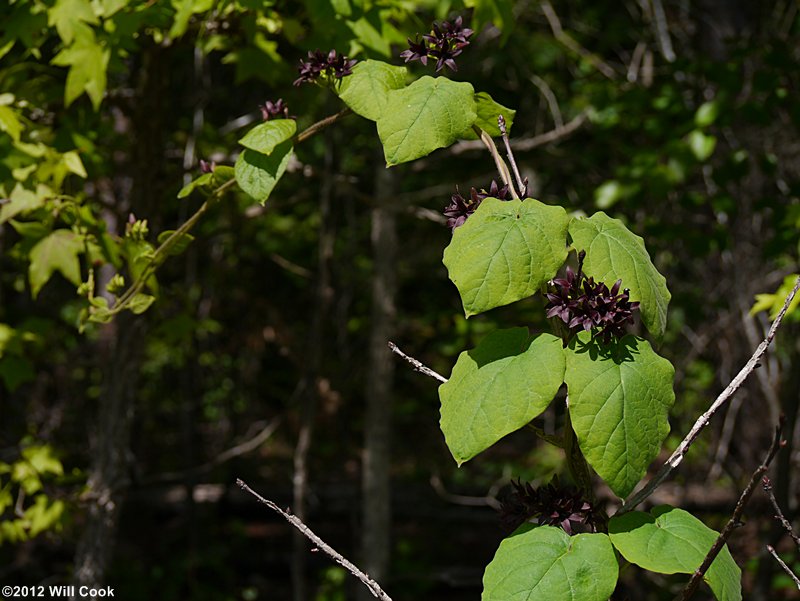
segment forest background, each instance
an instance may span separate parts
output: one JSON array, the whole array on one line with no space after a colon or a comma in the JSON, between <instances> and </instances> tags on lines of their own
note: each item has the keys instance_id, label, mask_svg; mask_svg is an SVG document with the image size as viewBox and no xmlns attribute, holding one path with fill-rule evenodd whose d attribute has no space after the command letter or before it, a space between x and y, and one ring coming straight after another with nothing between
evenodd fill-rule
<instances>
[{"instance_id":1,"label":"forest background","mask_svg":"<svg viewBox=\"0 0 800 601\"><path fill-rule=\"evenodd\" d=\"M299 61L315 48L400 64L407 38L430 31L432 22L461 15L476 33L452 75L517 111L510 137L531 196L577 212L603 209L641 236L674 296L659 352L674 363L676 400L661 462L759 344L797 269L800 211L800 18L796 1L655 0L583 2L309 0L305 2L81 0L15 0L0 6L0 357L0 584L110 584L121 599L283 599L331 601L363 595L360 585L234 484L237 477L303 517L322 537L377 578L395 599L476 599L482 574L504 534L495 510L513 478L542 484L564 471L563 453L524 429L457 469L440 434L437 384L389 352L388 340L446 376L459 353L499 326L543 325L542 303L530 299L467 320L440 257L451 236L441 212L455 189L486 188L497 174L484 146L468 140L388 171L371 123L346 114L302 144L264 207L236 189L201 211L191 235L159 268L141 305L102 324L86 321L88 273L99 290L124 288L159 242L204 206L199 190L180 199L177 192L200 174L199 159L232 166L243 131L263 118L258 105L283 99L301 130L345 108L333 92L311 85L293 86ZM685 464L648 502L682 506L719 531L768 445L779 413L786 414L786 444L771 473L777 499L791 521L798 511L797 451L800 354L796 314L790 313L768 358L694 446ZM756 496L728 546L744 572L745 599L800 599L793 584L764 549L773 543L791 565L800 566L764 495ZM686 579L627 569L614 599L672 599ZM98 248L77 244L69 232L94 231ZM550 407L541 422L552 426L557 409ZM113 280L117 265L128 280ZM416 63L413 73L433 72Z\"/></svg>"}]
</instances>

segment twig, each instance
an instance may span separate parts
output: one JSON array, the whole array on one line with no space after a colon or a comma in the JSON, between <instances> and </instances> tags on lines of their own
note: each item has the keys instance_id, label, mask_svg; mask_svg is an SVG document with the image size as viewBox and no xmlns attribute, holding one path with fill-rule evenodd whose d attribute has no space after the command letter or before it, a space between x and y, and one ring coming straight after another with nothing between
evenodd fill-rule
<instances>
[{"instance_id":1,"label":"twig","mask_svg":"<svg viewBox=\"0 0 800 601\"><path fill-rule=\"evenodd\" d=\"M527 180L523 181L519 171L511 148L506 126L505 119L501 113L497 119L502 138L506 147L507 155L515 177L518 188L519 195L527 195Z\"/></svg>"},{"instance_id":2,"label":"twig","mask_svg":"<svg viewBox=\"0 0 800 601\"><path fill-rule=\"evenodd\" d=\"M800 288L800 278L799 276L793 288L786 298L784 305L769 330L765 339L760 343L755 352L736 376L716 399L707 411L697 419L691 430L653 478L639 491L627 499L616 514L621 514L630 511L647 498L663 483L672 471L680 465L689 448L708 424L713 416L735 393L756 367L775 336L776 332L782 321L790 304Z\"/></svg>"},{"instance_id":3,"label":"twig","mask_svg":"<svg viewBox=\"0 0 800 601\"><path fill-rule=\"evenodd\" d=\"M295 143L301 143L321 130L331 125L341 118L348 115L353 112L348 108L346 108L333 115L329 116L313 124L298 134L295 138Z\"/></svg>"},{"instance_id":4,"label":"twig","mask_svg":"<svg viewBox=\"0 0 800 601\"><path fill-rule=\"evenodd\" d=\"M499 174L504 184L508 186L513 199L520 199L514 186L512 178L507 166L500 155L494 142L489 134L477 126L473 125L473 130L479 137L484 146L488 149L494 160Z\"/></svg>"},{"instance_id":5,"label":"twig","mask_svg":"<svg viewBox=\"0 0 800 601\"><path fill-rule=\"evenodd\" d=\"M616 80L617 74L615 70L596 55L584 48L573 38L563 30L561 23L554 9L549 0L545 0L541 4L542 11L547 19L554 36L560 43L586 60L606 77L612 80Z\"/></svg>"},{"instance_id":6,"label":"twig","mask_svg":"<svg viewBox=\"0 0 800 601\"><path fill-rule=\"evenodd\" d=\"M738 501L731 517L717 538L701 564L693 574L683 592L681 601L688 601L696 591L705 574L729 538L735 528L740 526L742 513L752 494L777 453L785 443L781 439L781 431L785 420L782 415L779 423L775 430L773 439L766 457L754 472Z\"/></svg>"},{"instance_id":7,"label":"twig","mask_svg":"<svg viewBox=\"0 0 800 601\"><path fill-rule=\"evenodd\" d=\"M556 128L560 128L564 126L563 119L556 96L545 80L533 73L530 77L531 82L536 86L544 97L547 103Z\"/></svg>"},{"instance_id":8,"label":"twig","mask_svg":"<svg viewBox=\"0 0 800 601\"><path fill-rule=\"evenodd\" d=\"M784 570L794 581L796 586L800 589L800 579L792 570L777 554L775 550L771 545L767 545L766 547L768 551L775 559Z\"/></svg>"},{"instance_id":9,"label":"twig","mask_svg":"<svg viewBox=\"0 0 800 601\"><path fill-rule=\"evenodd\" d=\"M763 477L762 484L763 488L766 493L775 512L774 518L779 521L798 547L800 549L800 538L794 531L790 523L784 515L775 497L770 479L766 476Z\"/></svg>"},{"instance_id":10,"label":"twig","mask_svg":"<svg viewBox=\"0 0 800 601\"><path fill-rule=\"evenodd\" d=\"M533 137L514 140L510 142L513 150L520 151L528 151L533 149L559 140L568 136L581 127L586 120L587 114L583 111L563 126ZM481 149L486 145L480 140L465 140L457 143L450 147L450 152L454 155L458 155L468 151L472 151Z\"/></svg>"},{"instance_id":11,"label":"twig","mask_svg":"<svg viewBox=\"0 0 800 601\"><path fill-rule=\"evenodd\" d=\"M490 493L483 497L462 495L453 493L447 490L439 474L437 473L431 475L429 482L438 496L447 502L462 506L481 507L489 506L496 510L500 510L501 504L494 495Z\"/></svg>"},{"instance_id":12,"label":"twig","mask_svg":"<svg viewBox=\"0 0 800 601\"><path fill-rule=\"evenodd\" d=\"M665 12L661 0L651 0L653 12L653 20L661 52L665 59L671 63L676 60L676 56L672 44L669 32L669 28Z\"/></svg>"},{"instance_id":13,"label":"twig","mask_svg":"<svg viewBox=\"0 0 800 601\"><path fill-rule=\"evenodd\" d=\"M447 379L435 371L429 368L416 359L407 355L398 348L398 346L389 340L388 345L391 351L405 360L413 366L414 370L424 374L437 380L442 383L448 382Z\"/></svg>"},{"instance_id":14,"label":"twig","mask_svg":"<svg viewBox=\"0 0 800 601\"><path fill-rule=\"evenodd\" d=\"M336 551L316 534L304 523L298 518L287 510L283 510L276 504L258 494L243 481L237 478L236 483L241 489L255 497L261 503L278 513L301 533L315 544L321 550L356 577L369 589L373 596L381 601L392 601L390 596L382 590L378 584L356 566Z\"/></svg>"}]
</instances>

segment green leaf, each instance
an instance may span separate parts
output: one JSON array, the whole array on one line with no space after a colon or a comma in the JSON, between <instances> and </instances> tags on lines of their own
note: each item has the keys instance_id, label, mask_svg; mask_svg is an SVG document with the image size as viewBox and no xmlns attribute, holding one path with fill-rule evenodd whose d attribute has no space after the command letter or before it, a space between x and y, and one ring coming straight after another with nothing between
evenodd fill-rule
<instances>
[{"instance_id":1,"label":"green leaf","mask_svg":"<svg viewBox=\"0 0 800 601\"><path fill-rule=\"evenodd\" d=\"M89 96L95 110L99 109L107 85L106 72L111 52L96 42L94 32L88 27L81 24L77 31L74 43L60 52L52 59L51 63L58 66L70 66L65 87L65 104L68 106L84 92Z\"/></svg>"},{"instance_id":2,"label":"green leaf","mask_svg":"<svg viewBox=\"0 0 800 601\"><path fill-rule=\"evenodd\" d=\"M450 379L439 387L441 403L441 426L448 447L459 465L491 446L506 435L522 427L545 410L563 382L565 363L561 340L547 333L530 337L526 327L495 331L485 337L475 349L461 353L453 369Z\"/></svg>"},{"instance_id":3,"label":"green leaf","mask_svg":"<svg viewBox=\"0 0 800 601\"><path fill-rule=\"evenodd\" d=\"M604 281L610 288L617 279L622 279L622 287L630 289L630 301L640 301L640 310L642 321L649 331L656 337L660 337L666 328L667 310L671 295L666 285L666 279L657 271L648 254L642 238L629 231L621 221L608 217L604 212L598 212L589 218L575 218L570 222L569 231L573 241L573 247L577 250L585 250L584 272L598 281Z\"/></svg>"},{"instance_id":4,"label":"green leaf","mask_svg":"<svg viewBox=\"0 0 800 601\"><path fill-rule=\"evenodd\" d=\"M368 59L355 65L352 70L352 74L341 79L338 88L338 94L342 101L357 114L373 121L380 119L387 103L387 96L389 91L403 89L408 73L406 67L390 65L384 62Z\"/></svg>"},{"instance_id":5,"label":"green leaf","mask_svg":"<svg viewBox=\"0 0 800 601\"><path fill-rule=\"evenodd\" d=\"M34 446L23 449L22 455L34 468L40 474L54 474L59 476L63 475L63 467L60 461L54 454L52 448L48 445L43 445L39 446Z\"/></svg>"},{"instance_id":6,"label":"green leaf","mask_svg":"<svg viewBox=\"0 0 800 601\"><path fill-rule=\"evenodd\" d=\"M16 115L15 111L11 107L5 106L0 106L0 130L5 131L15 142L19 141L22 128L22 126Z\"/></svg>"},{"instance_id":7,"label":"green leaf","mask_svg":"<svg viewBox=\"0 0 800 601\"><path fill-rule=\"evenodd\" d=\"M177 199L182 199L189 196L195 189L203 187L211 183L213 177L213 173L204 173L184 186L177 194Z\"/></svg>"},{"instance_id":8,"label":"green leaf","mask_svg":"<svg viewBox=\"0 0 800 601\"><path fill-rule=\"evenodd\" d=\"M489 94L484 92L478 92L474 97L476 104L476 111L477 117L474 125L485 131L492 137L499 137L501 134L497 120L499 114L505 118L507 132L511 131L516 111L503 106L493 100ZM459 138L472 140L479 138L470 125L464 132L459 135Z\"/></svg>"},{"instance_id":9,"label":"green leaf","mask_svg":"<svg viewBox=\"0 0 800 601\"><path fill-rule=\"evenodd\" d=\"M691 574L698 568L719 534L686 511L664 505L654 508L651 513L633 512L613 517L609 523L609 535L612 543L625 559L645 569L662 574ZM726 545L711 565L704 578L719 601L738 601L742 599L741 586L741 573Z\"/></svg>"},{"instance_id":10,"label":"green leaf","mask_svg":"<svg viewBox=\"0 0 800 601\"><path fill-rule=\"evenodd\" d=\"M720 107L720 103L717 99L703 103L697 110L694 117L695 125L700 128L706 127L714 123L719 115Z\"/></svg>"},{"instance_id":11,"label":"green leaf","mask_svg":"<svg viewBox=\"0 0 800 601\"><path fill-rule=\"evenodd\" d=\"M572 341L567 350L565 380L568 387L570 418L582 452L588 462L618 496L625 497L643 477L650 463L657 455L663 440L669 432L668 412L674 401L673 383L674 369L670 362L655 353L647 341L630 335L608 346L591 340L591 333L583 332Z\"/></svg>"},{"instance_id":12,"label":"green leaf","mask_svg":"<svg viewBox=\"0 0 800 601\"><path fill-rule=\"evenodd\" d=\"M16 184L10 195L8 203L0 205L0 224L4 223L19 214L28 211L34 210L43 206L45 201L44 197L40 194L24 188L21 184Z\"/></svg>"},{"instance_id":13,"label":"green leaf","mask_svg":"<svg viewBox=\"0 0 800 601\"><path fill-rule=\"evenodd\" d=\"M526 525L502 541L493 559L486 569L483 579L482 601L607 601L615 589L618 576L618 563L608 536L601 533L590 534L586 533L570 537L562 529L550 526L537 527Z\"/></svg>"},{"instance_id":14,"label":"green leaf","mask_svg":"<svg viewBox=\"0 0 800 601\"><path fill-rule=\"evenodd\" d=\"M68 229L58 229L37 243L30 251L29 277L32 295L35 299L41 289L55 271L59 272L68 280L76 286L81 283L80 266L78 256L83 250L83 244L80 237Z\"/></svg>"},{"instance_id":15,"label":"green leaf","mask_svg":"<svg viewBox=\"0 0 800 601\"><path fill-rule=\"evenodd\" d=\"M236 180L241 189L260 203L264 204L278 181L286 170L293 148L291 141L287 140L276 147L274 151L268 156L246 148L239 156L235 164L235 170Z\"/></svg>"},{"instance_id":16,"label":"green leaf","mask_svg":"<svg viewBox=\"0 0 800 601\"><path fill-rule=\"evenodd\" d=\"M154 296L137 292L130 301L127 308L133 313L138 315L144 313L152 304L156 300Z\"/></svg>"},{"instance_id":17,"label":"green leaf","mask_svg":"<svg viewBox=\"0 0 800 601\"><path fill-rule=\"evenodd\" d=\"M534 199L503 201L487 197L463 225L455 229L452 240L444 252L443 261L453 282L459 290L467 317L525 298L533 294L546 282L553 277L566 258L566 234L569 218L563 208L544 204Z\"/></svg>"},{"instance_id":18,"label":"green leaf","mask_svg":"<svg viewBox=\"0 0 800 601\"><path fill-rule=\"evenodd\" d=\"M83 178L87 178L87 173L79 154L75 151L69 151L64 153L62 159L65 165L70 172Z\"/></svg>"},{"instance_id":19,"label":"green leaf","mask_svg":"<svg viewBox=\"0 0 800 601\"><path fill-rule=\"evenodd\" d=\"M76 36L76 30L84 23L96 25L99 22L92 7L90 0L57 0L55 4L48 12L48 26L55 26L60 37L66 45L71 44Z\"/></svg>"},{"instance_id":20,"label":"green leaf","mask_svg":"<svg viewBox=\"0 0 800 601\"><path fill-rule=\"evenodd\" d=\"M403 89L388 91L386 105L377 123L378 134L382 142L387 166L408 162L427 155L436 149L448 146L458 139L459 135L474 123L477 118L473 87L468 83L453 81L443 77L435 78L424 76Z\"/></svg>"},{"instance_id":21,"label":"green leaf","mask_svg":"<svg viewBox=\"0 0 800 601\"><path fill-rule=\"evenodd\" d=\"M249 131L244 137L239 140L239 143L245 147L265 155L269 155L282 143L292 138L296 131L296 121L292 119L277 119L267 121L256 126Z\"/></svg>"},{"instance_id":22,"label":"green leaf","mask_svg":"<svg viewBox=\"0 0 800 601\"><path fill-rule=\"evenodd\" d=\"M192 235L184 232L179 235L171 244L170 248L167 251L167 255L170 256L178 255L183 253L194 239ZM159 245L162 244L172 236L175 232L175 230L165 230L159 234L158 239Z\"/></svg>"},{"instance_id":23,"label":"green leaf","mask_svg":"<svg viewBox=\"0 0 800 601\"><path fill-rule=\"evenodd\" d=\"M702 162L707 160L713 153L715 149L717 140L714 136L705 134L699 130L694 130L688 134L687 142L691 151L697 160Z\"/></svg>"}]
</instances>

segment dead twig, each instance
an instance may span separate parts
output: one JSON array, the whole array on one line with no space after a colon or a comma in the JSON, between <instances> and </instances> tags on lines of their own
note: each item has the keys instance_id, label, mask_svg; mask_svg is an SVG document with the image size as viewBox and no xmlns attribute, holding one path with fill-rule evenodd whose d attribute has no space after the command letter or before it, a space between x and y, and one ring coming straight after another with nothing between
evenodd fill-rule
<instances>
[{"instance_id":1,"label":"dead twig","mask_svg":"<svg viewBox=\"0 0 800 601\"><path fill-rule=\"evenodd\" d=\"M792 570L777 554L775 550L771 545L767 545L766 547L768 551L774 558L779 564L782 568L793 580L800 591L800 579Z\"/></svg>"},{"instance_id":2,"label":"dead twig","mask_svg":"<svg viewBox=\"0 0 800 601\"><path fill-rule=\"evenodd\" d=\"M779 450L784 446L785 442L781 440L781 432L785 418L781 416L768 452L765 458L752 475L750 480L741 495L731 517L717 538L701 564L693 574L686 586L681 597L681 601L686 601L691 598L696 591L705 574L729 538L735 528L741 526L741 517L744 509L756 487Z\"/></svg>"},{"instance_id":3,"label":"dead twig","mask_svg":"<svg viewBox=\"0 0 800 601\"><path fill-rule=\"evenodd\" d=\"M766 337L759 345L756 350L746 364L706 411L697 420L688 434L647 485L627 499L616 514L621 514L630 511L652 494L681 463L689 448L708 424L714 415L735 393L758 365L760 360L773 340L790 304L800 288L800 278L799 276L792 290L786 298L783 306L769 330Z\"/></svg>"},{"instance_id":4,"label":"dead twig","mask_svg":"<svg viewBox=\"0 0 800 601\"><path fill-rule=\"evenodd\" d=\"M287 510L283 510L276 504L258 494L243 481L237 478L236 483L241 489L255 497L261 503L265 505L280 515L306 537L313 542L316 547L321 550L356 577L369 589L373 596L381 601L392 601L391 597L386 593L382 589L377 583L329 545L317 535L301 520Z\"/></svg>"},{"instance_id":5,"label":"dead twig","mask_svg":"<svg viewBox=\"0 0 800 601\"><path fill-rule=\"evenodd\" d=\"M388 345L391 351L399 356L409 363L414 369L416 371L433 378L443 383L447 382L447 379L435 371L429 368L416 359L407 355L398 348L397 345L390 341Z\"/></svg>"},{"instance_id":6,"label":"dead twig","mask_svg":"<svg viewBox=\"0 0 800 601\"><path fill-rule=\"evenodd\" d=\"M794 531L790 523L784 515L773 492L771 480L765 475L762 481L762 486L768 497L775 512L774 517L781 523L783 527L799 548L800 548L800 538Z\"/></svg>"}]
</instances>

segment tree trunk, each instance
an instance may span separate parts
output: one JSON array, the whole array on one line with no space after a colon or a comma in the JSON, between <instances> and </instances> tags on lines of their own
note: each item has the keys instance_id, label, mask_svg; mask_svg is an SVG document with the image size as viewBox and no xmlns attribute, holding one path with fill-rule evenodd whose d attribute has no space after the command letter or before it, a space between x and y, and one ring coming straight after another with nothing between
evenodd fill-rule
<instances>
[{"instance_id":1,"label":"tree trunk","mask_svg":"<svg viewBox=\"0 0 800 601\"><path fill-rule=\"evenodd\" d=\"M395 294L396 290L395 261L397 242L394 211L392 206L395 172L378 163L375 179L375 203L371 212L371 238L373 257L372 304L366 391L365 442L362 477L363 515L362 545L363 570L383 585L388 573L391 539L390 441L391 428L393 361L387 344L392 335L395 317ZM371 599L370 591L359 589L360 599Z\"/></svg>"}]
</instances>

